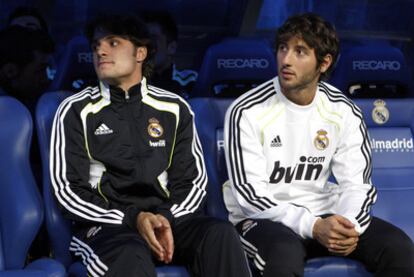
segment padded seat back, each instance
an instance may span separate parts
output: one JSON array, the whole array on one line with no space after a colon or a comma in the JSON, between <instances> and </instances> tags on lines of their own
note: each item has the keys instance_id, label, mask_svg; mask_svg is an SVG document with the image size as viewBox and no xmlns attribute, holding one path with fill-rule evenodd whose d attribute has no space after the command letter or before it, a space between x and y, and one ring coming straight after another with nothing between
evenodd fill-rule
<instances>
[{"instance_id":1,"label":"padded seat back","mask_svg":"<svg viewBox=\"0 0 414 277\"><path fill-rule=\"evenodd\" d=\"M234 99L210 98L195 98L188 100L195 114L195 120L200 140L202 144L209 181L207 197L207 211L209 215L228 220L227 219L228 214L224 204L222 193L222 185L228 178L224 152L224 146L223 133L225 113Z\"/></svg>"},{"instance_id":2,"label":"padded seat back","mask_svg":"<svg viewBox=\"0 0 414 277\"><path fill-rule=\"evenodd\" d=\"M17 100L8 96L0 96L0 206L0 244L1 248L0 267L7 270L22 269L25 265L28 250L40 227L43 217L43 213L40 196L31 169L29 156L31 143L32 131L32 119L30 114L26 107Z\"/></svg>"},{"instance_id":3,"label":"padded seat back","mask_svg":"<svg viewBox=\"0 0 414 277\"><path fill-rule=\"evenodd\" d=\"M54 258L62 263L66 266L68 266L72 263L72 259L68 250L71 238L71 233L70 222L65 220L56 204L53 195L53 190L51 186L49 167L50 138L52 125L55 113L59 105L64 99L73 94L68 91L57 91L55 92L49 92L42 95L38 102L36 110L36 125L42 162L43 174L44 177L42 186L43 190L43 198L45 206L45 220L50 240L50 242Z\"/></svg>"},{"instance_id":4,"label":"padded seat back","mask_svg":"<svg viewBox=\"0 0 414 277\"><path fill-rule=\"evenodd\" d=\"M205 55L193 90L192 95L196 97L209 97L234 98L269 79L273 78L277 73L276 63L274 54L268 42L264 40L240 38L229 38L217 44L210 46Z\"/></svg>"},{"instance_id":5,"label":"padded seat back","mask_svg":"<svg viewBox=\"0 0 414 277\"><path fill-rule=\"evenodd\" d=\"M410 237L414 239L414 208L413 204L414 194L414 147L413 143L414 133L414 99L411 98L407 99L358 99L354 102L360 107L363 112L364 118L368 128L371 142L373 170L372 178L373 184L378 188L378 197L377 202L373 207L373 211L374 215L389 221L403 229Z\"/></svg>"},{"instance_id":6,"label":"padded seat back","mask_svg":"<svg viewBox=\"0 0 414 277\"><path fill-rule=\"evenodd\" d=\"M410 97L411 79L411 73L401 50L387 43L381 42L373 42L360 45L349 46L342 51L339 60L331 78L330 83L337 87L347 95L352 98L395 98Z\"/></svg>"}]
</instances>

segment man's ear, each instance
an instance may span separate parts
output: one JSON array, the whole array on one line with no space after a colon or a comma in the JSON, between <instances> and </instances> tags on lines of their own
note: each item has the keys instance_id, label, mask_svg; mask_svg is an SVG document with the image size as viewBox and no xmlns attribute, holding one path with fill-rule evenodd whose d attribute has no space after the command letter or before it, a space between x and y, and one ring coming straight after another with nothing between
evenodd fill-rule
<instances>
[{"instance_id":1,"label":"man's ear","mask_svg":"<svg viewBox=\"0 0 414 277\"><path fill-rule=\"evenodd\" d=\"M18 74L19 70L17 65L13 63L6 63L0 68L1 74L4 78L8 79L12 79L16 77Z\"/></svg>"},{"instance_id":2,"label":"man's ear","mask_svg":"<svg viewBox=\"0 0 414 277\"><path fill-rule=\"evenodd\" d=\"M139 63L141 63L146 59L147 55L147 48L145 47L137 47L136 56L136 61Z\"/></svg>"},{"instance_id":3,"label":"man's ear","mask_svg":"<svg viewBox=\"0 0 414 277\"><path fill-rule=\"evenodd\" d=\"M332 55L331 54L327 54L323 59L322 63L320 65L320 72L323 73L327 71L330 67L332 65L333 59Z\"/></svg>"},{"instance_id":4,"label":"man's ear","mask_svg":"<svg viewBox=\"0 0 414 277\"><path fill-rule=\"evenodd\" d=\"M177 41L173 40L175 41L170 41L172 42L168 43L167 52L167 54L171 56L175 55L175 54L177 50Z\"/></svg>"}]
</instances>

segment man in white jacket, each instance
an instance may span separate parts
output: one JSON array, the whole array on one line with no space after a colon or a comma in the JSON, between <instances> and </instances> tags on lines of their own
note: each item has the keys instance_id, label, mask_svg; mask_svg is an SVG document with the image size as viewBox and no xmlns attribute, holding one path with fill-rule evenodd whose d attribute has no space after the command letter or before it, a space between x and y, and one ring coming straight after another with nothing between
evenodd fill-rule
<instances>
[{"instance_id":1,"label":"man in white jacket","mask_svg":"<svg viewBox=\"0 0 414 277\"><path fill-rule=\"evenodd\" d=\"M329 73L338 54L339 42L334 27L313 13L290 17L278 31L276 40L278 69L278 76L239 97L228 110L225 121L225 150L230 183L224 187L224 196L230 219L236 226L241 236L246 251L264 276L303 276L305 259L320 256L339 255L358 260L378 276L414 276L413 264L414 250L412 241L403 231L388 223L370 215L370 209L376 200L376 190L371 181L371 154L367 130L360 110L337 89L322 81ZM331 173L335 176L338 185L327 181Z\"/></svg>"}]
</instances>

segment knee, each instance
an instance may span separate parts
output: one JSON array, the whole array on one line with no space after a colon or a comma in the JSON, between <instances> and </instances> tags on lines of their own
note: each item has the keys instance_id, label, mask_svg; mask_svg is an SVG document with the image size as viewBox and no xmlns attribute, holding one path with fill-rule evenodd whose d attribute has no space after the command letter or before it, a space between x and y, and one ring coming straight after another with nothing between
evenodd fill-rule
<instances>
[{"instance_id":1,"label":"knee","mask_svg":"<svg viewBox=\"0 0 414 277\"><path fill-rule=\"evenodd\" d=\"M303 274L305 263L305 253L304 248L301 242L297 239L279 239L269 242L266 248L263 252L263 258L266 264L265 265L263 273L264 276L303 276Z\"/></svg>"},{"instance_id":2,"label":"knee","mask_svg":"<svg viewBox=\"0 0 414 277\"><path fill-rule=\"evenodd\" d=\"M277 259L279 260L294 261L298 261L302 260L303 262L305 256L305 252L303 244L296 238L275 238L274 240L270 241L267 245L265 252L267 253L267 260L273 260Z\"/></svg>"},{"instance_id":3,"label":"knee","mask_svg":"<svg viewBox=\"0 0 414 277\"><path fill-rule=\"evenodd\" d=\"M120 249L118 257L122 258L126 257L130 257L129 258L125 260L131 260L132 263L134 259L135 260L140 260L151 261L151 251L145 242L141 241L134 240L130 240L126 242L121 246L120 245Z\"/></svg>"},{"instance_id":4,"label":"knee","mask_svg":"<svg viewBox=\"0 0 414 277\"><path fill-rule=\"evenodd\" d=\"M393 234L387 241L384 248L384 257L387 262L395 266L400 267L407 267L414 268L413 260L414 262L414 245L412 241L404 232L400 231Z\"/></svg>"},{"instance_id":5,"label":"knee","mask_svg":"<svg viewBox=\"0 0 414 277\"><path fill-rule=\"evenodd\" d=\"M155 267L152 258L150 250L146 244L142 241L132 240L128 240L123 243L117 247L112 256L108 260L108 270L105 276L137 276L154 277L156 276Z\"/></svg>"},{"instance_id":6,"label":"knee","mask_svg":"<svg viewBox=\"0 0 414 277\"><path fill-rule=\"evenodd\" d=\"M206 235L209 236L214 235L227 236L234 237L232 236L238 237L238 233L234 227L230 222L218 220L214 220L207 226Z\"/></svg>"},{"instance_id":7,"label":"knee","mask_svg":"<svg viewBox=\"0 0 414 277\"><path fill-rule=\"evenodd\" d=\"M240 247L240 242L239 235L233 225L229 222L217 220L218 221L214 221L209 224L205 233L204 241L207 242L218 242L222 245L228 245L230 248L232 245L236 245Z\"/></svg>"}]
</instances>

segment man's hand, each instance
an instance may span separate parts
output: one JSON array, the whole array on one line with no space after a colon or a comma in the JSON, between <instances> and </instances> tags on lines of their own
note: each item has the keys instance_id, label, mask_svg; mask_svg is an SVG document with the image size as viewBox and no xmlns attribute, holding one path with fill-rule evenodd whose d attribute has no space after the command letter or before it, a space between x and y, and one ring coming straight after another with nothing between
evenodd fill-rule
<instances>
[{"instance_id":1,"label":"man's hand","mask_svg":"<svg viewBox=\"0 0 414 277\"><path fill-rule=\"evenodd\" d=\"M159 261L167 263L171 262L174 250L174 244L172 232L171 227L168 220L163 216L159 214L155 214L148 212L140 212L137 217L137 227L138 231L148 244L157 257Z\"/></svg>"},{"instance_id":2,"label":"man's hand","mask_svg":"<svg viewBox=\"0 0 414 277\"><path fill-rule=\"evenodd\" d=\"M339 215L334 215L328 217L324 219L318 219L315 223L313 230L313 237L316 239L332 253L338 255L347 256L355 250L359 237L359 233L355 231L354 224L347 219Z\"/></svg>"}]
</instances>

